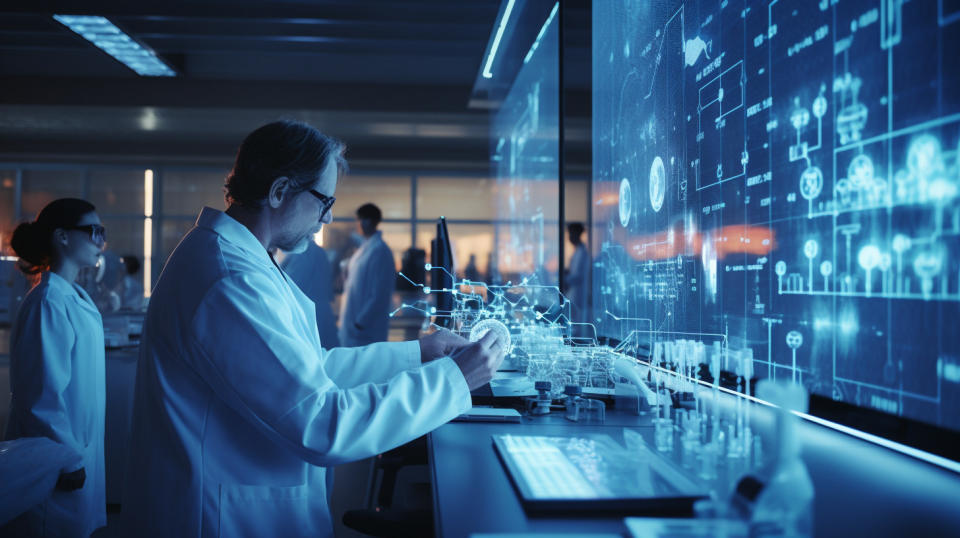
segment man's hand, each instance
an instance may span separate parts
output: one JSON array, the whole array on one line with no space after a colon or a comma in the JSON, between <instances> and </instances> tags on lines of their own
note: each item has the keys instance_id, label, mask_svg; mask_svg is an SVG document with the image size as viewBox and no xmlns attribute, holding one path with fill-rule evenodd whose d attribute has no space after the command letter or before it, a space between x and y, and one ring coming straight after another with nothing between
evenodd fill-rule
<instances>
[{"instance_id":1,"label":"man's hand","mask_svg":"<svg viewBox=\"0 0 960 538\"><path fill-rule=\"evenodd\" d=\"M441 329L420 339L421 362L426 363L444 357L450 356L456 351L461 348L470 345L469 341L445 329Z\"/></svg>"},{"instance_id":2,"label":"man's hand","mask_svg":"<svg viewBox=\"0 0 960 538\"><path fill-rule=\"evenodd\" d=\"M495 331L489 331L478 341L461 348L452 355L454 361L460 369L471 391L483 386L490 381L504 359L506 350L506 343L500 339Z\"/></svg>"}]
</instances>

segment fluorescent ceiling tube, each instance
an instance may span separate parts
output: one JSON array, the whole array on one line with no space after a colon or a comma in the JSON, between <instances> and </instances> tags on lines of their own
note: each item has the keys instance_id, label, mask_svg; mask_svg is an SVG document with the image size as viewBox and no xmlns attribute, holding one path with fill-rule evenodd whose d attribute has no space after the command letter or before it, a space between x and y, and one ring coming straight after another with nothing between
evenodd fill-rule
<instances>
[{"instance_id":1,"label":"fluorescent ceiling tube","mask_svg":"<svg viewBox=\"0 0 960 538\"><path fill-rule=\"evenodd\" d=\"M523 63L528 63L536 49L537 49L547 29L557 13L559 6L559 2L556 2L548 17L542 26L534 42L525 57Z\"/></svg>"},{"instance_id":2,"label":"fluorescent ceiling tube","mask_svg":"<svg viewBox=\"0 0 960 538\"><path fill-rule=\"evenodd\" d=\"M498 26L486 60L482 74L483 78L493 78L492 65L508 22L509 18L514 6L515 0L508 0L505 10Z\"/></svg>"},{"instance_id":3,"label":"fluorescent ceiling tube","mask_svg":"<svg viewBox=\"0 0 960 538\"><path fill-rule=\"evenodd\" d=\"M105 17L82 15L60 15L54 14L53 18L142 76L176 76L176 72L165 63L150 49L142 45L122 31Z\"/></svg>"}]
</instances>

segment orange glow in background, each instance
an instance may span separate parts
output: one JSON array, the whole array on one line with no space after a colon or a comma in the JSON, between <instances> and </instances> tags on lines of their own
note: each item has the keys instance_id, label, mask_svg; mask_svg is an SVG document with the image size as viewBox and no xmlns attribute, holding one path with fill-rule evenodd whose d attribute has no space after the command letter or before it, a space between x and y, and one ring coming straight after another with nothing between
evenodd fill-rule
<instances>
[{"instance_id":1,"label":"orange glow in background","mask_svg":"<svg viewBox=\"0 0 960 538\"><path fill-rule=\"evenodd\" d=\"M678 224L662 232L641 236L629 235L624 229L618 229L613 239L626 250L630 257L638 261L651 261L662 260L682 256L699 256L704 242L708 240L712 241L719 261L731 254L742 254L765 255L771 252L776 246L774 232L768 228L756 226L730 225L707 232L694 231L685 233L682 225Z\"/></svg>"}]
</instances>

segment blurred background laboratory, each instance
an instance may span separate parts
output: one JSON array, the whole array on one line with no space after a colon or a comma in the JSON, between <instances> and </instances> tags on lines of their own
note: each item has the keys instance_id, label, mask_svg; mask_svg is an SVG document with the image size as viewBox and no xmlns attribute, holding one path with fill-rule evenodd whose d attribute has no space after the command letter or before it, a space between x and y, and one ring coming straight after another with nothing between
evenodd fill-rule
<instances>
[{"instance_id":1,"label":"blurred background laboratory","mask_svg":"<svg viewBox=\"0 0 960 538\"><path fill-rule=\"evenodd\" d=\"M322 350L413 340L445 330L455 334L448 355L494 331L506 354L491 382L471 392L473 409L412 442L360 461L336 461L326 477L334 536L960 536L960 65L960 0L363 0L81 3L57 1L6 3L0 9L0 489L0 532L71 488L99 487L96 512L66 534L120 537L125 470L138 459L129 442L144 321L164 266L205 207L225 210L224 185L242 141L253 129L282 119L305 123L346 144L335 194L313 193L331 216L303 252L270 251L283 277L313 302ZM60 198L92 203L102 228L96 265L81 264L68 290L100 313L104 347L102 408L102 478L73 483L79 455L53 428L23 433L17 424L17 392L42 391L57 374L23 376L24 341L16 338L22 306L46 302L27 296L36 281L11 243L14 229ZM38 352L76 366L76 348ZM379 378L370 394L389 392Z\"/></svg>"}]
</instances>

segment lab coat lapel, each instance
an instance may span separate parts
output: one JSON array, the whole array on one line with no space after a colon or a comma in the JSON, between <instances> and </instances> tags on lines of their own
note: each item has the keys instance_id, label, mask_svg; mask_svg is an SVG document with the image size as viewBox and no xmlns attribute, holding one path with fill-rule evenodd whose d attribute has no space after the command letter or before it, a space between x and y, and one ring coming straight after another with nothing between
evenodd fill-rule
<instances>
[{"instance_id":1,"label":"lab coat lapel","mask_svg":"<svg viewBox=\"0 0 960 538\"><path fill-rule=\"evenodd\" d=\"M88 294L81 286L74 284L73 287L76 291L74 298L81 307L94 314L97 318L101 318L101 315L92 299Z\"/></svg>"},{"instance_id":2,"label":"lab coat lapel","mask_svg":"<svg viewBox=\"0 0 960 538\"><path fill-rule=\"evenodd\" d=\"M377 231L364 241L361 245L354 257L356 266L360 266L361 262L365 262L370 257L371 253L375 251L377 242L382 241L381 236L381 231Z\"/></svg>"},{"instance_id":3,"label":"lab coat lapel","mask_svg":"<svg viewBox=\"0 0 960 538\"><path fill-rule=\"evenodd\" d=\"M292 280L274 261L274 270L279 273L280 277L284 282L288 291L288 297L285 298L288 304L299 306L303 312L307 323L307 328L311 330L302 331L302 334L316 335L319 339L319 333L317 329L316 310L315 304ZM318 348L320 344L318 340L316 344Z\"/></svg>"},{"instance_id":4,"label":"lab coat lapel","mask_svg":"<svg viewBox=\"0 0 960 538\"><path fill-rule=\"evenodd\" d=\"M364 259L364 257L368 251L370 242L373 238L368 238L363 241L355 253L352 257L353 262L351 266L359 265L360 261ZM350 268L353 269L353 267Z\"/></svg>"},{"instance_id":5,"label":"lab coat lapel","mask_svg":"<svg viewBox=\"0 0 960 538\"><path fill-rule=\"evenodd\" d=\"M43 273L42 280L47 280L49 286L60 288L64 294L69 296L73 300L82 308L90 313L100 320L101 315L95 304L88 294L82 287L77 284L69 282L59 275L51 271Z\"/></svg>"},{"instance_id":6,"label":"lab coat lapel","mask_svg":"<svg viewBox=\"0 0 960 538\"><path fill-rule=\"evenodd\" d=\"M277 280L280 288L287 290L283 300L291 309L300 308L305 316L293 316L294 319L301 320L306 319L308 324L312 321L313 327L301 327L300 334L309 335L315 338L319 338L316 326L316 315L314 303L300 291L297 287L277 265L268 252L250 230L228 215L224 213L208 207L203 207L195 225L210 229L226 241L236 245L248 253L262 265L263 271L269 274L273 280Z\"/></svg>"}]
</instances>

